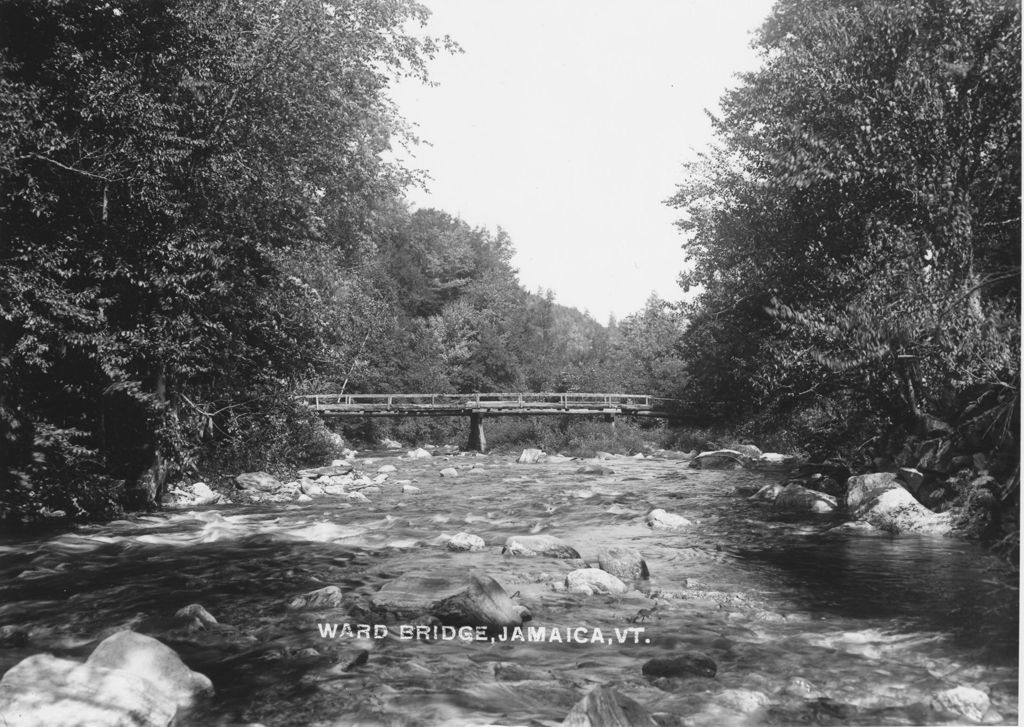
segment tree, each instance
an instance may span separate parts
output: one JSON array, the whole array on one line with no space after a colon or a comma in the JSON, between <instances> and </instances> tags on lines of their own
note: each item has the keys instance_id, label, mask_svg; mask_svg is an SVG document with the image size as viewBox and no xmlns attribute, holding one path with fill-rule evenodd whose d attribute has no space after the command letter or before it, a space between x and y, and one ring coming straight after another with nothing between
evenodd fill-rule
<instances>
[{"instance_id":1,"label":"tree","mask_svg":"<svg viewBox=\"0 0 1024 727\"><path fill-rule=\"evenodd\" d=\"M715 120L719 142L670 201L688 214L680 227L692 236L686 247L692 267L682 278L683 285L703 287L693 307L687 341L694 396L724 397L734 411L787 413L830 396L852 397L848 403L880 414L893 425L914 428L930 414L953 417L958 400L974 386L1019 387L1020 89L1020 12L1016 5L984 0L831 3L814 0L782 0L756 38L764 63L723 98L721 117Z\"/></svg>"},{"instance_id":2,"label":"tree","mask_svg":"<svg viewBox=\"0 0 1024 727\"><path fill-rule=\"evenodd\" d=\"M190 0L109 3L12 0L1 7L0 120L6 131L0 151L2 237L0 241L0 435L18 445L4 466L19 483L5 494L36 502L45 481L57 492L65 466L88 466L89 473L125 481L141 502L158 495L162 456L189 460L186 420L208 421L218 401L236 401L308 376L339 336L321 292L294 273L365 246L374 232L376 206L399 191L409 176L380 159L391 134L402 130L385 90L396 73L423 74L423 61L439 48L434 41L405 34L404 23L423 20L427 10L413 2L374 0L340 3L303 0L207 3ZM126 429L142 432L130 447L119 446ZM127 404L102 416L112 396Z\"/></svg>"}]
</instances>

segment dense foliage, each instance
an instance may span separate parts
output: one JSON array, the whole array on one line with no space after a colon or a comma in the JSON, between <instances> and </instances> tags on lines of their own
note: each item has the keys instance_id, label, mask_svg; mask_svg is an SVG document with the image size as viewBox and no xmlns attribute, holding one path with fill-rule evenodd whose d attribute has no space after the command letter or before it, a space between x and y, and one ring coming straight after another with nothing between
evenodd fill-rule
<instances>
[{"instance_id":1,"label":"dense foliage","mask_svg":"<svg viewBox=\"0 0 1024 727\"><path fill-rule=\"evenodd\" d=\"M683 210L689 266L681 282L698 293L686 309L690 324L681 344L688 377L687 396L715 421L790 429L796 444L816 453L842 447L866 459L891 456L905 444L940 435L950 440L957 454L994 456L1005 485L998 495L1013 505L1019 480L1020 298L1020 30L1020 4L1000 0L866 1L780 0L755 40L764 64L723 97L715 147L695 166L670 203Z\"/></svg>"},{"instance_id":2,"label":"dense foliage","mask_svg":"<svg viewBox=\"0 0 1024 727\"><path fill-rule=\"evenodd\" d=\"M209 431L217 408L264 396L306 376L342 336L317 289L297 274L306 265L335 263L366 245L375 233L376 208L399 193L407 175L381 160L391 135L401 128L384 91L396 73L422 74L424 60L438 49L434 41L408 35L403 29L426 14L413 2L203 2L196 0L100 2L13 0L2 5L0 60L0 164L2 237L0 243L0 431L5 509L26 510L59 503L72 512L97 508L81 498L152 502L166 470L162 458L188 466L192 431ZM115 488L102 496L99 480Z\"/></svg>"},{"instance_id":3,"label":"dense foliage","mask_svg":"<svg viewBox=\"0 0 1024 727\"><path fill-rule=\"evenodd\" d=\"M456 392L585 388L598 382L612 333L588 316L522 289L511 266L512 242L504 232L477 229L438 210L409 211L401 194L416 175L384 160L395 136L412 142L387 95L389 84L400 74L421 77L428 58L455 45L408 33L428 12L410 0L264 0L209 3L198 0L59 1L11 0L0 5L0 185L0 516L24 518L59 511L70 517L102 515L157 503L168 478L239 467L262 467L327 457L338 440L292 398L301 391L403 391Z\"/></svg>"}]
</instances>

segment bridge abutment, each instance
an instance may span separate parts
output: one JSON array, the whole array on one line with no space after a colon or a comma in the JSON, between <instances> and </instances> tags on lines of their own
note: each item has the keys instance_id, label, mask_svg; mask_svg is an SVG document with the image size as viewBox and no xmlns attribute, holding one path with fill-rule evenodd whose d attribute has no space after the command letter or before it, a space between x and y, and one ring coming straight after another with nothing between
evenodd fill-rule
<instances>
[{"instance_id":1,"label":"bridge abutment","mask_svg":"<svg viewBox=\"0 0 1024 727\"><path fill-rule=\"evenodd\" d=\"M486 452L486 440L483 425L483 414L479 412L470 412L470 431L467 445L467 449L475 451Z\"/></svg>"}]
</instances>

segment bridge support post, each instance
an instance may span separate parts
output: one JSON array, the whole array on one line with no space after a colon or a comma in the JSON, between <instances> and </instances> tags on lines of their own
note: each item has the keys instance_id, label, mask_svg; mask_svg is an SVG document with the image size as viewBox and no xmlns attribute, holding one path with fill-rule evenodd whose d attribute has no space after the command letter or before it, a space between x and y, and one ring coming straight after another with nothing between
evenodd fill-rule
<instances>
[{"instance_id":1,"label":"bridge support post","mask_svg":"<svg viewBox=\"0 0 1024 727\"><path fill-rule=\"evenodd\" d=\"M615 430L615 424L616 420L615 415L607 412L604 416L604 421L609 424L611 430Z\"/></svg>"},{"instance_id":2,"label":"bridge support post","mask_svg":"<svg viewBox=\"0 0 1024 727\"><path fill-rule=\"evenodd\" d=\"M479 412L470 412L470 428L467 449L482 452L486 452L486 441L483 426L483 414Z\"/></svg>"}]
</instances>

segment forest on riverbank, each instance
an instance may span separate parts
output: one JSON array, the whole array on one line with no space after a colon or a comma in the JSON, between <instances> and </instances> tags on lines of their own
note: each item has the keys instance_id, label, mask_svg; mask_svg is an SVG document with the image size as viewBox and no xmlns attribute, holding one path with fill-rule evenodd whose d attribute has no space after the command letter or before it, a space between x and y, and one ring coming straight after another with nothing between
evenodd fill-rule
<instances>
[{"instance_id":1,"label":"forest on riverbank","mask_svg":"<svg viewBox=\"0 0 1024 727\"><path fill-rule=\"evenodd\" d=\"M69 518L103 517L156 504L167 484L228 463L252 468L324 459L336 445L323 423L293 401L300 392L625 391L680 398L692 414L691 431L778 444L812 458L841 457L852 470L926 464L926 475L948 480L962 504L970 500L986 536L1015 548L1019 500L1020 275L1020 4L986 0L832 2L780 0L754 40L762 68L740 77L713 114L718 142L688 168L669 204L680 210L682 291L675 302L653 298L636 314L604 324L518 283L510 237L436 209L412 209L402 195L420 175L391 161L390 147L418 141L387 94L396 77L426 78L431 57L459 50L454 41L419 34L428 9L410 0L77 2L8 1L0 9L0 466L0 515L23 521L62 511ZM363 436L388 433L375 424Z\"/></svg>"}]
</instances>

